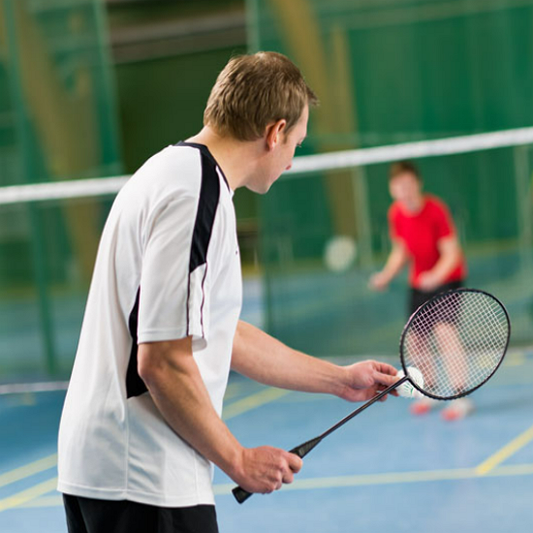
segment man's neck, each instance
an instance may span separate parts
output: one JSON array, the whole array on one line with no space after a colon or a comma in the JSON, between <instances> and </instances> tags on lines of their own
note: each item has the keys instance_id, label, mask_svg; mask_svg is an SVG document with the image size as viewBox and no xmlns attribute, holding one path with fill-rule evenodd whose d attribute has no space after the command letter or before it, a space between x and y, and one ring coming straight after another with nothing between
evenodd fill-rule
<instances>
[{"instance_id":1,"label":"man's neck","mask_svg":"<svg viewBox=\"0 0 533 533\"><path fill-rule=\"evenodd\" d=\"M215 132L212 128L206 126L197 134L188 139L186 141L206 145L224 173L230 187L234 191L240 187L245 186L253 172L255 167L258 155L258 142L242 142L228 137L224 137Z\"/></svg>"}]
</instances>

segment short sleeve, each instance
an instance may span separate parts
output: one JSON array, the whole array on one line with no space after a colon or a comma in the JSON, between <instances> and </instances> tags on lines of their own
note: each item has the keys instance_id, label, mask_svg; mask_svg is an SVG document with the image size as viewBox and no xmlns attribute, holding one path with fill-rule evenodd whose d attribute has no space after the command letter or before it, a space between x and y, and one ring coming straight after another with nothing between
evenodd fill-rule
<instances>
[{"instance_id":1,"label":"short sleeve","mask_svg":"<svg viewBox=\"0 0 533 533\"><path fill-rule=\"evenodd\" d=\"M434 218L435 226L436 238L439 239L455 235L455 227L450 213L448 207L444 203L434 199Z\"/></svg>"},{"instance_id":2,"label":"short sleeve","mask_svg":"<svg viewBox=\"0 0 533 533\"><path fill-rule=\"evenodd\" d=\"M138 343L179 339L191 335L194 341L204 345L208 336L209 294L209 283L206 264L196 264L191 272L191 253L195 231L195 224L198 208L198 198L184 196L170 201L158 210L145 234L144 240L139 302Z\"/></svg>"}]
</instances>

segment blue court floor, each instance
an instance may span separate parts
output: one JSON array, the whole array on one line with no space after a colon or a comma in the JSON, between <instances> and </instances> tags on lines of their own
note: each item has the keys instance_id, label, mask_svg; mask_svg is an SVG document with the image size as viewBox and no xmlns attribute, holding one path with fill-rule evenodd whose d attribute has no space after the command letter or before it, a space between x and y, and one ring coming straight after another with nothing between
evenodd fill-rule
<instances>
[{"instance_id":1,"label":"blue court floor","mask_svg":"<svg viewBox=\"0 0 533 533\"><path fill-rule=\"evenodd\" d=\"M222 472L216 471L215 486L221 533L251 532L306 533L390 532L447 533L530 533L533 529L533 352L513 350L491 382L474 393L476 412L467 419L453 423L441 421L438 410L420 418L412 417L408 411L409 400L397 397L371 407L321 444L306 457L303 469L295 483L272 495L253 497L241 506L231 496L232 482ZM56 491L56 437L64 391L7 395L0 395L0 533L62 533L66 531L60 497ZM263 387L233 375L228 389L224 417L232 431L247 446L270 444L288 449L318 434L352 410L353 406L331 397L289 392Z\"/></svg>"}]
</instances>

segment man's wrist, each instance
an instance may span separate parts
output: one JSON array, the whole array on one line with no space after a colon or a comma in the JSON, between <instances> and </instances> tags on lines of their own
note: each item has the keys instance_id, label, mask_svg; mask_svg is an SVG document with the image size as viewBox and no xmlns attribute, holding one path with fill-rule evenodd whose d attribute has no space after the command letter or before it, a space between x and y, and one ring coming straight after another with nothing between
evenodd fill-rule
<instances>
[{"instance_id":1,"label":"man's wrist","mask_svg":"<svg viewBox=\"0 0 533 533\"><path fill-rule=\"evenodd\" d=\"M336 382L336 389L334 393L338 398L345 399L347 396L348 392L352 389L351 384L351 377L350 372L347 367L338 366L340 372L339 377Z\"/></svg>"},{"instance_id":2,"label":"man's wrist","mask_svg":"<svg viewBox=\"0 0 533 533\"><path fill-rule=\"evenodd\" d=\"M235 480L241 479L244 475L245 467L244 469L245 457L245 453L246 449L237 442L237 445L229 449L225 455L217 462L217 465L231 478Z\"/></svg>"}]
</instances>

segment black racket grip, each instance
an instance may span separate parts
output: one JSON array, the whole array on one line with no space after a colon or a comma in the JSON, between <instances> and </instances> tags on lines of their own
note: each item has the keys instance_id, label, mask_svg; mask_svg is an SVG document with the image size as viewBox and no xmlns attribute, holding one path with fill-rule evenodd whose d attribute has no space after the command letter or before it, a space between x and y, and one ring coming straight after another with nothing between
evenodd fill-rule
<instances>
[{"instance_id":1,"label":"black racket grip","mask_svg":"<svg viewBox=\"0 0 533 533\"><path fill-rule=\"evenodd\" d=\"M241 504L245 502L248 498L252 496L253 493L251 493L239 486L236 486L232 491L233 494L238 503Z\"/></svg>"},{"instance_id":2,"label":"black racket grip","mask_svg":"<svg viewBox=\"0 0 533 533\"><path fill-rule=\"evenodd\" d=\"M317 437L299 445L288 452L296 455L301 458L308 454L322 439L321 437ZM238 503L240 504L244 503L247 499L253 495L253 493L251 493L239 486L236 486L232 491L233 494Z\"/></svg>"},{"instance_id":3,"label":"black racket grip","mask_svg":"<svg viewBox=\"0 0 533 533\"><path fill-rule=\"evenodd\" d=\"M306 442L299 445L290 450L289 452L294 454L301 458L305 457L309 452L321 442L323 436L319 436Z\"/></svg>"}]
</instances>

